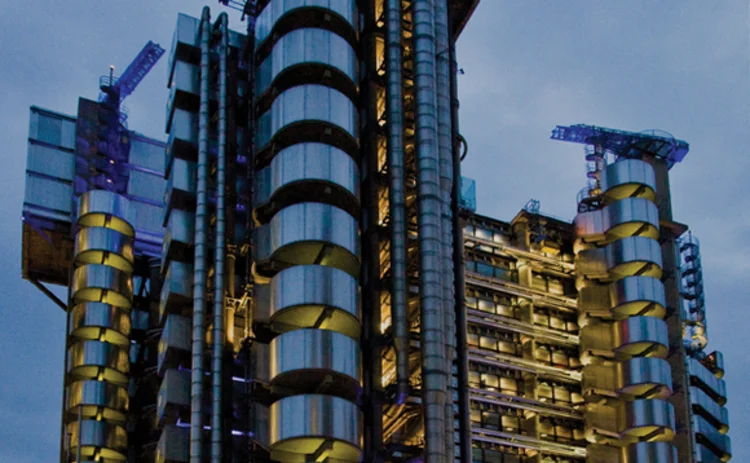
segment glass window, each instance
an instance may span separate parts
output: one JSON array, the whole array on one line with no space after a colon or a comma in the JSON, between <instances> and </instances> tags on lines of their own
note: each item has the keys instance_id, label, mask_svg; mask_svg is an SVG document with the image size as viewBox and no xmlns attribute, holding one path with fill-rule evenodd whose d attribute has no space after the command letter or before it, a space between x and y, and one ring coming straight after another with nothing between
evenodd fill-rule
<instances>
[{"instance_id":1,"label":"glass window","mask_svg":"<svg viewBox=\"0 0 750 463\"><path fill-rule=\"evenodd\" d=\"M62 131L62 122L60 118L39 113L38 117L37 134L36 139L46 143L59 146L61 145Z\"/></svg>"},{"instance_id":2,"label":"glass window","mask_svg":"<svg viewBox=\"0 0 750 463\"><path fill-rule=\"evenodd\" d=\"M129 162L134 165L146 168L153 171L162 173L164 172L166 151L164 147L136 138L131 138L131 144L129 156Z\"/></svg>"},{"instance_id":3,"label":"glass window","mask_svg":"<svg viewBox=\"0 0 750 463\"><path fill-rule=\"evenodd\" d=\"M479 299L477 303L478 307L479 310L485 312L491 313L495 313L495 306L494 302L483 299Z\"/></svg>"},{"instance_id":4,"label":"glass window","mask_svg":"<svg viewBox=\"0 0 750 463\"><path fill-rule=\"evenodd\" d=\"M517 432L519 428L519 420L517 416L509 415L503 415L501 419L503 430L511 432Z\"/></svg>"},{"instance_id":5,"label":"glass window","mask_svg":"<svg viewBox=\"0 0 750 463\"><path fill-rule=\"evenodd\" d=\"M487 429L498 430L500 429L500 416L497 412L489 411L483 411L482 414L482 426Z\"/></svg>"},{"instance_id":6,"label":"glass window","mask_svg":"<svg viewBox=\"0 0 750 463\"><path fill-rule=\"evenodd\" d=\"M476 237L481 239L490 240L492 239L492 232L489 230L483 228L477 227L476 226L475 235Z\"/></svg>"},{"instance_id":7,"label":"glass window","mask_svg":"<svg viewBox=\"0 0 750 463\"><path fill-rule=\"evenodd\" d=\"M163 200L167 181L160 177L140 171L132 170L129 175L128 188L128 194L161 203Z\"/></svg>"},{"instance_id":8,"label":"glass window","mask_svg":"<svg viewBox=\"0 0 750 463\"><path fill-rule=\"evenodd\" d=\"M41 145L30 143L28 148L27 167L27 171L35 172L67 180L72 181L74 176L74 168L75 162L73 154L60 150Z\"/></svg>"},{"instance_id":9,"label":"glass window","mask_svg":"<svg viewBox=\"0 0 750 463\"><path fill-rule=\"evenodd\" d=\"M494 277L494 267L486 263L480 263L477 263L477 273L490 277Z\"/></svg>"}]
</instances>

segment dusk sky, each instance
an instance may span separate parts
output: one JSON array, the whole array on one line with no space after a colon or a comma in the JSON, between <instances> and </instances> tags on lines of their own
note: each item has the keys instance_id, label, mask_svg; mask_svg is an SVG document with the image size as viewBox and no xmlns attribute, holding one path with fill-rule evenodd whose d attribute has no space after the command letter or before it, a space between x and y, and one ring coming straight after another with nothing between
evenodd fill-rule
<instances>
[{"instance_id":1,"label":"dusk sky","mask_svg":"<svg viewBox=\"0 0 750 463\"><path fill-rule=\"evenodd\" d=\"M459 40L461 131L469 143L469 155L462 167L464 175L477 180L479 213L509 221L530 198L540 199L542 212L572 220L576 209L576 194L586 183L583 147L549 140L553 126L583 123L628 130L663 129L690 143L690 154L670 171L675 220L688 224L701 241L708 312L709 352L719 349L725 354L733 461L750 463L750 393L750 241L750 187L747 180L750 173L750 18L748 0L565 0L483 0ZM195 0L163 0L32 2L4 0L0 32L0 93L4 98L0 108L1 210L5 216L0 222L0 372L0 463L53 462L58 456L65 314L21 276L21 221L30 105L75 115L79 95L96 99L98 76L106 74L111 63L121 72L149 39L169 49L178 11L199 17L203 2ZM166 55L128 100L130 129L164 140L167 62ZM238 13L232 12L234 29L245 30ZM217 2L211 2L214 18L221 10Z\"/></svg>"}]
</instances>

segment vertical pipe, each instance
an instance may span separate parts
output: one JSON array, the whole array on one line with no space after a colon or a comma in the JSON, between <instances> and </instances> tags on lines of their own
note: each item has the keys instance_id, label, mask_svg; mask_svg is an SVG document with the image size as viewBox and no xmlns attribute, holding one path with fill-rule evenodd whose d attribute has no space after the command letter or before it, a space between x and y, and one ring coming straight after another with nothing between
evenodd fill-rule
<instances>
[{"instance_id":1,"label":"vertical pipe","mask_svg":"<svg viewBox=\"0 0 750 463\"><path fill-rule=\"evenodd\" d=\"M221 37L219 57L218 146L217 169L216 228L215 236L214 281L213 336L212 361L211 373L212 379L211 460L214 463L221 463L223 455L223 410L222 405L224 341L225 341L224 320L224 277L224 259L226 246L225 239L225 199L226 177L227 81L228 27L228 18L225 12L220 14L218 20L220 27Z\"/></svg>"},{"instance_id":2,"label":"vertical pipe","mask_svg":"<svg viewBox=\"0 0 750 463\"><path fill-rule=\"evenodd\" d=\"M81 439L82 421L82 417L83 403L80 403L78 409L78 439L76 455L76 463L81 462Z\"/></svg>"},{"instance_id":3,"label":"vertical pipe","mask_svg":"<svg viewBox=\"0 0 750 463\"><path fill-rule=\"evenodd\" d=\"M463 229L459 208L461 196L461 164L460 141L458 125L459 102L457 95L457 64L455 54L455 38L450 36L449 45L451 72L451 114L452 124L453 170L453 185L451 199L451 207L453 211L453 256L455 277L454 282L455 304L456 355L457 373L458 418L460 441L460 463L472 463L471 423L468 384L468 365L467 318L465 302L464 250ZM452 26L449 31L453 30Z\"/></svg>"},{"instance_id":4,"label":"vertical pipe","mask_svg":"<svg viewBox=\"0 0 750 463\"><path fill-rule=\"evenodd\" d=\"M443 314L441 258L442 247L441 234L441 209L437 136L435 81L435 49L434 12L432 0L415 0L413 4L415 30L414 34L415 48L415 73L417 116L416 124L418 189L418 222L419 226L421 338L423 385L422 389L425 430L425 462L430 463L446 463L445 446L445 412L447 377L446 370Z\"/></svg>"},{"instance_id":5,"label":"vertical pipe","mask_svg":"<svg viewBox=\"0 0 750 463\"><path fill-rule=\"evenodd\" d=\"M193 296L192 366L191 379L190 463L202 463L203 411L203 396L205 333L204 323L205 313L206 284L207 278L206 272L207 222L206 212L207 206L207 177L209 109L210 9L206 6L202 11L200 47L201 51L200 74L199 142L197 173L197 204L196 209Z\"/></svg>"},{"instance_id":6,"label":"vertical pipe","mask_svg":"<svg viewBox=\"0 0 750 463\"><path fill-rule=\"evenodd\" d=\"M436 100L437 104L439 163L440 180L442 244L443 302L445 338L445 358L448 381L445 409L445 442L447 461L454 461L454 417L452 375L452 370L455 347L454 276L452 248L452 225L451 195L453 180L452 140L451 116L449 44L448 27L448 10L446 0L435 0L434 8L435 16L436 58Z\"/></svg>"},{"instance_id":7,"label":"vertical pipe","mask_svg":"<svg viewBox=\"0 0 750 463\"><path fill-rule=\"evenodd\" d=\"M409 331L406 274L406 227L405 222L403 116L401 23L401 0L387 0L386 40L387 66L388 144L387 142L390 183L391 253L391 306L393 325L393 337L396 356L396 373L397 383L396 402L400 405L405 402L409 392Z\"/></svg>"}]
</instances>

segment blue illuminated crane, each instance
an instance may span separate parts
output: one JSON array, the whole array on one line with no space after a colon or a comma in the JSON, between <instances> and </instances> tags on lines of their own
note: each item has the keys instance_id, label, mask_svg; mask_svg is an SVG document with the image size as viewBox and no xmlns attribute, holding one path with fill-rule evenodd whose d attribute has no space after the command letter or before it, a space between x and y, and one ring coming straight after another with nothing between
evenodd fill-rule
<instances>
[{"instance_id":1,"label":"blue illuminated crane","mask_svg":"<svg viewBox=\"0 0 750 463\"><path fill-rule=\"evenodd\" d=\"M582 124L568 126L556 126L551 135L551 139L582 144L586 145L586 153L588 185L578 193L579 213L599 207L600 189L600 174L606 164L606 154L613 154L616 159L623 158L640 158L647 155L666 160L670 168L675 164L681 162L689 151L689 146L687 142L676 139L667 132L651 130L638 133Z\"/></svg>"}]
</instances>

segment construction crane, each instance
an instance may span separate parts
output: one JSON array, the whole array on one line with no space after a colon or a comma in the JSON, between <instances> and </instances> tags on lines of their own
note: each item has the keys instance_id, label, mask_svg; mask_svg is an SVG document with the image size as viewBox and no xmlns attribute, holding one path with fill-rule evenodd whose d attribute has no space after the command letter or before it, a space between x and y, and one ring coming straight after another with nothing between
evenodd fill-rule
<instances>
[{"instance_id":1,"label":"construction crane","mask_svg":"<svg viewBox=\"0 0 750 463\"><path fill-rule=\"evenodd\" d=\"M128 161L130 133L127 129L128 110L122 103L131 94L159 60L166 50L150 40L143 48L119 78L114 77L114 66L110 66L110 74L100 77L99 84L100 90L99 101L101 105L100 115L107 129L101 132L97 151L106 159L102 164L97 158L89 158L76 169L76 176L79 180L78 194L90 188L99 188L124 193L127 185L127 171L124 167Z\"/></svg>"}]
</instances>

